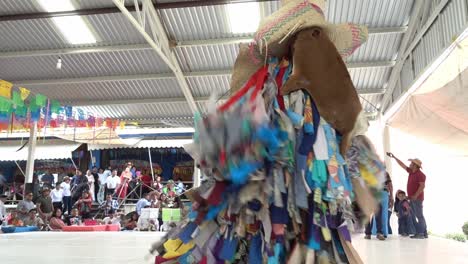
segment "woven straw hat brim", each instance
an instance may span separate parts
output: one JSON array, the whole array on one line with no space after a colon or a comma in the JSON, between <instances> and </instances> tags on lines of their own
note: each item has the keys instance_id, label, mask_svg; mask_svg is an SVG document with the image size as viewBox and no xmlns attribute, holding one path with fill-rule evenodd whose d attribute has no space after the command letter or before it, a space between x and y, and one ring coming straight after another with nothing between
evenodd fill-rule
<instances>
[{"instance_id":1,"label":"woven straw hat brim","mask_svg":"<svg viewBox=\"0 0 468 264\"><path fill-rule=\"evenodd\" d=\"M277 53L283 53L289 38L291 38L296 33L304 29L314 27L318 27L323 29L330 39L335 45L339 53L344 57L351 55L358 47L368 39L368 27L349 23L345 24L332 24L326 21L320 9L308 0L293 0L287 2L277 11L263 20L261 22L254 38L261 51L273 51L267 55L279 56L283 54L274 54Z\"/></svg>"}]
</instances>

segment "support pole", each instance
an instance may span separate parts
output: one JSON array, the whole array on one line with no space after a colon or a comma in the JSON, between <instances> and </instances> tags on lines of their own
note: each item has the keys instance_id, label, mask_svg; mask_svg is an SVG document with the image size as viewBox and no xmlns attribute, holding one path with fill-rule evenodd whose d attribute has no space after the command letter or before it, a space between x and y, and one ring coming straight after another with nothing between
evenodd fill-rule
<instances>
[{"instance_id":1,"label":"support pole","mask_svg":"<svg viewBox=\"0 0 468 264\"><path fill-rule=\"evenodd\" d=\"M193 187L195 188L200 186L201 184L201 174L200 169L196 166L198 165L194 164L194 168L193 181Z\"/></svg>"},{"instance_id":2,"label":"support pole","mask_svg":"<svg viewBox=\"0 0 468 264\"><path fill-rule=\"evenodd\" d=\"M37 139L37 121L34 121L32 126L30 129L30 133L28 147L28 155L26 167L25 183L26 183L24 190L24 192L33 191L33 176L34 170L35 154Z\"/></svg>"},{"instance_id":3,"label":"support pole","mask_svg":"<svg viewBox=\"0 0 468 264\"><path fill-rule=\"evenodd\" d=\"M391 158L386 155L387 152L391 152L390 137L390 128L388 124L385 124L385 126L383 130L383 140L384 154L385 152L384 159L385 163L387 172L391 175L392 175L392 162Z\"/></svg>"},{"instance_id":4,"label":"support pole","mask_svg":"<svg viewBox=\"0 0 468 264\"><path fill-rule=\"evenodd\" d=\"M151 173L153 182L155 181L155 177L153 169L152 159L151 154L150 148L148 148L148 152L150 164Z\"/></svg>"}]
</instances>

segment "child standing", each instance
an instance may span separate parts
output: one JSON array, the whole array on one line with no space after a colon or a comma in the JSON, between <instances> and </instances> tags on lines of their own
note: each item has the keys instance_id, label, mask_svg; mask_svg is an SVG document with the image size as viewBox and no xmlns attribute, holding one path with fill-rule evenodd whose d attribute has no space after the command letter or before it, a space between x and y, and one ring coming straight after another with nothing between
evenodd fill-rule
<instances>
[{"instance_id":1,"label":"child standing","mask_svg":"<svg viewBox=\"0 0 468 264\"><path fill-rule=\"evenodd\" d=\"M412 215L410 202L404 191L398 190L396 194L394 206L394 210L398 217L398 230L399 234L405 237L411 234L415 234L415 228L412 219Z\"/></svg>"}]
</instances>

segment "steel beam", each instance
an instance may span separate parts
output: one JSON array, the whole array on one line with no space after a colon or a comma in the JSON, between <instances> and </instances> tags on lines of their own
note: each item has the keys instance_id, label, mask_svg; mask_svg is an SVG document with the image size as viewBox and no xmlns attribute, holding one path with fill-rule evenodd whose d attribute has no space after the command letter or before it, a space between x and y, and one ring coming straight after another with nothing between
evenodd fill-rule
<instances>
[{"instance_id":1,"label":"steel beam","mask_svg":"<svg viewBox=\"0 0 468 264\"><path fill-rule=\"evenodd\" d=\"M173 103L182 103L186 101L184 97L168 97L164 98L158 97L153 98L136 99L114 100L99 100L67 101L63 101L66 105L77 106L93 106L97 105L101 106L106 105L116 105L133 104L131 105L140 104L150 104ZM362 95L382 94L386 90L379 88L374 89L357 89L357 92ZM195 97L194 99L197 103L209 101L210 97L208 96L204 96L202 97ZM223 96L217 100L226 100L229 96Z\"/></svg>"},{"instance_id":2,"label":"steel beam","mask_svg":"<svg viewBox=\"0 0 468 264\"><path fill-rule=\"evenodd\" d=\"M116 7L101 7L103 8L84 9L72 10L68 11L56 12L41 12L21 14L7 15L0 15L0 22L5 21L15 21L22 20L41 19L68 16L75 16L98 15L105 14L120 13L120 9ZM179 8L198 7L203 6L224 5L232 3L262 2L272 2L278 0L204 0L202 1L182 1L176 2L156 3L152 4L155 9L170 9ZM124 6L131 12L136 10L135 6ZM141 6L139 8L141 11Z\"/></svg>"},{"instance_id":3,"label":"steel beam","mask_svg":"<svg viewBox=\"0 0 468 264\"><path fill-rule=\"evenodd\" d=\"M414 5L414 9L410 17L408 29L403 38L397 57L395 67L393 67L388 83L387 90L382 100L380 112L383 113L386 109L392 96L394 90L400 77L401 70L406 59L416 46L435 20L442 10L443 10L450 0L442 0L415 37L413 37L413 32L416 28L418 24L418 20L424 8L423 0L416 0ZM411 39L413 41L410 43Z\"/></svg>"},{"instance_id":4,"label":"steel beam","mask_svg":"<svg viewBox=\"0 0 468 264\"><path fill-rule=\"evenodd\" d=\"M72 78L43 80L22 80L10 81L16 86L25 86L48 85L54 85L84 83L106 82L121 81L151 80L158 79L166 79L177 78L173 73L159 73L157 74L126 75L105 76ZM367 68L386 67L391 67L396 63L393 61L377 61L375 62L352 62L346 64L349 69ZM195 77L218 76L224 76L231 75L232 71L230 68L225 70L202 71L196 72L185 72L182 74L186 77Z\"/></svg>"},{"instance_id":5,"label":"steel beam","mask_svg":"<svg viewBox=\"0 0 468 264\"><path fill-rule=\"evenodd\" d=\"M82 47L76 48L54 49L20 51L8 52L0 52L0 59L2 58L43 56L76 54L89 53L114 52L132 50L147 50L152 48L150 45L145 43L145 44L118 45L114 45L99 47ZM176 41L174 46L179 48L200 46L219 45L223 45L243 43L252 41L253 35L244 37L223 38L202 40L184 41ZM381 28L369 28L369 34L400 34L406 32L406 27L385 27Z\"/></svg>"},{"instance_id":6,"label":"steel beam","mask_svg":"<svg viewBox=\"0 0 468 264\"><path fill-rule=\"evenodd\" d=\"M163 27L159 16L154 8L151 0L143 0L142 5L142 11L139 10L138 1L135 1L138 20L128 10L125 5L125 0L113 0L114 3L121 11L145 39L148 43L171 69L174 74L192 112L195 113L199 111L194 100L187 82L182 72L181 66L177 60L173 50L170 49L168 37ZM152 35L147 33L145 23L148 22Z\"/></svg>"}]
</instances>

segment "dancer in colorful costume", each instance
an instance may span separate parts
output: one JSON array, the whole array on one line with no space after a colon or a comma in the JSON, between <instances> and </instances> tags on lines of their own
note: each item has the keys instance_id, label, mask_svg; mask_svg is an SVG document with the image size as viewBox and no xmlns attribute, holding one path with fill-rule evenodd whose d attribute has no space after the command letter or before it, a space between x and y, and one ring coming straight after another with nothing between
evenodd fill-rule
<instances>
[{"instance_id":1,"label":"dancer in colorful costume","mask_svg":"<svg viewBox=\"0 0 468 264\"><path fill-rule=\"evenodd\" d=\"M193 204L187 218L152 247L151 251L158 254L156 263L363 263L351 244L350 230L354 221L365 221L372 214L384 180L384 169L371 144L363 134L367 128L367 122L361 108L357 94L342 58L352 53L367 37L367 28L349 24L333 25L326 22L323 16L324 1L283 1L282 8L263 21L256 34L256 42L242 48L234 68L231 86L234 95L219 108L213 101L206 116L196 115L194 143L186 147L203 173L205 180L200 187L188 192ZM354 200L363 212L363 219L355 219L352 207Z\"/></svg>"}]
</instances>

